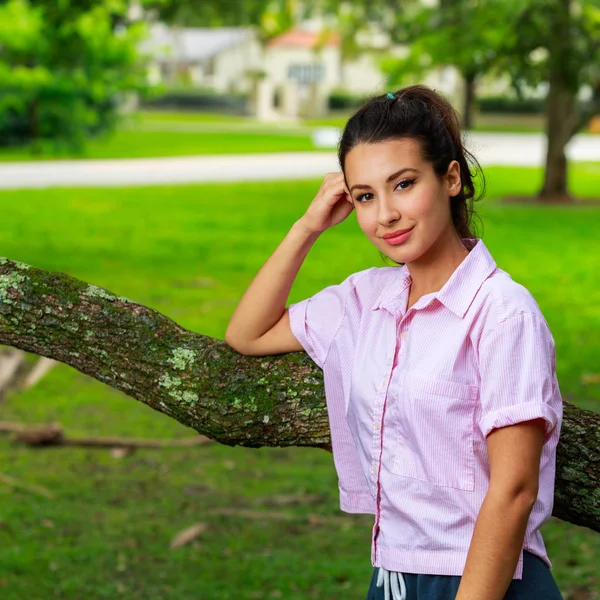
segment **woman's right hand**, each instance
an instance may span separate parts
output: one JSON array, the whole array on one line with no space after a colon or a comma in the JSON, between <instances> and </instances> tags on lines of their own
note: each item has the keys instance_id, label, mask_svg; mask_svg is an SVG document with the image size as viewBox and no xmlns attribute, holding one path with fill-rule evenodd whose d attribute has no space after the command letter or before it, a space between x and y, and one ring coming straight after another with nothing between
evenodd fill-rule
<instances>
[{"instance_id":1,"label":"woman's right hand","mask_svg":"<svg viewBox=\"0 0 600 600\"><path fill-rule=\"evenodd\" d=\"M347 218L350 214L354 207L352 199L346 187L343 173L338 172L334 173L327 173L315 197L312 201L303 217L300 220L307 229L315 233L320 233L338 224Z\"/></svg>"}]
</instances>

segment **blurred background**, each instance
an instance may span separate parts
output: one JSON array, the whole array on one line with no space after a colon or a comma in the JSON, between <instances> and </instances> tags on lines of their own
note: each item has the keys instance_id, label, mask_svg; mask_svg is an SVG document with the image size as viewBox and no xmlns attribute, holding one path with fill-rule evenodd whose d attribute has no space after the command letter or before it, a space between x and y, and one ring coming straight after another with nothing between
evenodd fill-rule
<instances>
[{"instance_id":1,"label":"blurred background","mask_svg":"<svg viewBox=\"0 0 600 600\"><path fill-rule=\"evenodd\" d=\"M0 0L0 255L73 276L160 311L188 329L222 340L231 314L248 284L313 198L325 173L336 168L335 149L343 123L367 97L422 82L447 96L460 113L466 142L483 164L488 193L478 205L478 230L500 266L534 293L556 340L558 377L564 399L593 412L600 408L600 243L598 237L600 196L600 5L597 0L274 0ZM68 366L6 347L0 347L0 597L9 600L158 598L359 600L366 596L370 575L371 516L340 513L332 455L316 449L284 448L243 449L218 445L177 447L195 432ZM316 241L292 289L289 302L301 300L359 270L384 264L351 217ZM542 530L557 582L566 599L600 599L600 535L553 518ZM51 423L73 439L113 437L173 441L173 447L128 449L81 446L32 447L18 440L18 430Z\"/></svg>"}]
</instances>

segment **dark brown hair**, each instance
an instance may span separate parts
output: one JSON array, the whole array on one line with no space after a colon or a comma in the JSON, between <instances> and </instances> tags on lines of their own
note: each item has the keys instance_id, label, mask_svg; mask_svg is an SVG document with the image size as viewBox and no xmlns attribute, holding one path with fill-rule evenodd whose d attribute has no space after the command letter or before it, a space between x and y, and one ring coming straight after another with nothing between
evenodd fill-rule
<instances>
[{"instance_id":1,"label":"dark brown hair","mask_svg":"<svg viewBox=\"0 0 600 600\"><path fill-rule=\"evenodd\" d=\"M338 156L340 167L344 171L345 159L348 152L357 145L364 143L370 144L393 139L412 138L420 142L423 158L432 164L435 173L440 177L446 174L451 160L459 162L462 190L455 196L451 197L451 214L454 227L461 238L477 237L472 228L473 217L479 218L473 207L473 202L484 196L485 182L481 168L475 157L462 144L460 118L450 103L438 93L423 85L414 85L399 90L393 93L372 97L350 118L344 128L338 147ZM479 172L482 188L476 193L475 177Z\"/></svg>"}]
</instances>

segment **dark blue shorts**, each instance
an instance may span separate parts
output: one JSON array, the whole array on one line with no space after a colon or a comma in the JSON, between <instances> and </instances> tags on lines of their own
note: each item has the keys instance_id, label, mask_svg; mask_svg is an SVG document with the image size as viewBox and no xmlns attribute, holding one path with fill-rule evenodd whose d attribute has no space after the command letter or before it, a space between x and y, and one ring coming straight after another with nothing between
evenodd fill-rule
<instances>
[{"instance_id":1,"label":"dark blue shorts","mask_svg":"<svg viewBox=\"0 0 600 600\"><path fill-rule=\"evenodd\" d=\"M503 600L564 600L546 563L539 557L524 549L523 554L523 579L512 581ZM454 600L461 580L460 576L431 575L421 574L403 574L407 593L407 600ZM376 567L373 572L368 593L366 600L384 600L384 592L382 587L376 587L378 568Z\"/></svg>"}]
</instances>

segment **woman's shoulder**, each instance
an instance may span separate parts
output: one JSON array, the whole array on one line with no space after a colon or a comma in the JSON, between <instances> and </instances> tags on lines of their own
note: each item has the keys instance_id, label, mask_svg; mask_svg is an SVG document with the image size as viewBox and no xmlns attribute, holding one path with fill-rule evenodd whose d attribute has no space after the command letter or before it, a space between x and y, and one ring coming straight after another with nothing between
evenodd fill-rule
<instances>
[{"instance_id":1,"label":"woman's shoulder","mask_svg":"<svg viewBox=\"0 0 600 600\"><path fill-rule=\"evenodd\" d=\"M528 288L514 280L510 274L497 267L482 284L471 308L480 326L483 335L507 319L518 318L536 318L546 322L543 314L534 296Z\"/></svg>"},{"instance_id":2,"label":"woman's shoulder","mask_svg":"<svg viewBox=\"0 0 600 600\"><path fill-rule=\"evenodd\" d=\"M355 298L365 308L373 305L383 296L389 291L398 286L399 279L403 277L407 274L407 270L406 266L388 266L384 267L371 267L361 271L354 273L348 277L347 281L351 280Z\"/></svg>"}]
</instances>

